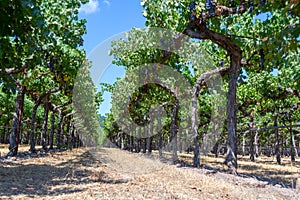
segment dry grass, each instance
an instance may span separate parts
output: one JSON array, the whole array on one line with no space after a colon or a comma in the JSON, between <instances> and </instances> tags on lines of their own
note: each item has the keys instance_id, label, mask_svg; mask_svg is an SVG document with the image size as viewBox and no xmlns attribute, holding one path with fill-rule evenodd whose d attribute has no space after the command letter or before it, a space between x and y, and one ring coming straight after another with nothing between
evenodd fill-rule
<instances>
[{"instance_id":1,"label":"dry grass","mask_svg":"<svg viewBox=\"0 0 300 200\"><path fill-rule=\"evenodd\" d=\"M153 156L149 156L131 153L115 149L107 149L105 148L94 151L82 148L69 151L52 153L48 153L47 156L28 158L21 158L0 160L0 199L114 199L222 199L299 199L295 191L296 190L277 187L268 184L257 180L253 178L245 178L222 173L215 170L199 169L166 164L161 162ZM220 158L203 157L203 162L212 162L212 166L217 167ZM0 149L2 156L5 151L2 147ZM246 161L240 161L240 165L243 166L243 162L250 163ZM264 165L259 162L258 165Z\"/></svg>"},{"instance_id":2,"label":"dry grass","mask_svg":"<svg viewBox=\"0 0 300 200\"><path fill-rule=\"evenodd\" d=\"M296 158L296 161L292 163L289 157L282 157L282 165L277 165L275 157L269 157L263 156L255 158L255 162L251 162L249 156L238 156L238 171L240 175L251 176L255 176L260 178L263 180L267 180L271 181L275 184L279 184L286 187L294 187L294 184L297 178L299 178L300 170L300 158ZM201 157L201 164L207 167L212 168L223 171L227 170L227 167L223 164L224 160L224 156L220 155L217 159L214 155L210 154L205 156L203 154ZM188 163L192 163L193 155L191 154L179 154L179 157L184 161Z\"/></svg>"}]
</instances>

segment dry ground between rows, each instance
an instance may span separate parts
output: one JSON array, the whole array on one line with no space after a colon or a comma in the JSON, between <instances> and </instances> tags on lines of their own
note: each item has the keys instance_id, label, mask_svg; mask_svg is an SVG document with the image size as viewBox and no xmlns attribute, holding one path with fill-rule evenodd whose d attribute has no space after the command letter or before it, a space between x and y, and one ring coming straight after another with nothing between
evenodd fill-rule
<instances>
[{"instance_id":1,"label":"dry ground between rows","mask_svg":"<svg viewBox=\"0 0 300 200\"><path fill-rule=\"evenodd\" d=\"M199 169L164 163L152 156L126 152L116 149L103 148L96 150L81 148L65 151L35 155L25 154L21 157L4 159L0 158L0 199L114 199L222 199L300 199L295 189L274 186L265 181L259 181L255 178L240 176L235 176L216 170L212 170L204 168ZM5 150L1 149L2 155Z\"/></svg>"}]
</instances>

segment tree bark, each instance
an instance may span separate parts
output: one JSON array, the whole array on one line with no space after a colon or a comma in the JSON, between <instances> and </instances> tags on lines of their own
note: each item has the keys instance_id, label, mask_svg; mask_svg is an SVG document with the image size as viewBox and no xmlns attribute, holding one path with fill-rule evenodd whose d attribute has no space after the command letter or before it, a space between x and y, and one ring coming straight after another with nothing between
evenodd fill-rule
<instances>
[{"instance_id":1,"label":"tree bark","mask_svg":"<svg viewBox=\"0 0 300 200\"><path fill-rule=\"evenodd\" d=\"M33 97L35 98L35 102L32 113L31 125L30 136L29 134L30 140L30 150L33 154L36 151L35 146L36 144L35 129L36 114L37 110L41 103L44 98L52 93L59 91L60 88L58 87L56 88L54 88L44 93L38 97Z\"/></svg>"},{"instance_id":2,"label":"tree bark","mask_svg":"<svg viewBox=\"0 0 300 200\"><path fill-rule=\"evenodd\" d=\"M6 129L5 140L5 144L9 144L10 136L10 132L8 126Z\"/></svg>"},{"instance_id":3,"label":"tree bark","mask_svg":"<svg viewBox=\"0 0 300 200\"><path fill-rule=\"evenodd\" d=\"M300 142L299 140L298 147L298 152L300 151ZM299 155L300 154L298 153L298 157Z\"/></svg>"},{"instance_id":4,"label":"tree bark","mask_svg":"<svg viewBox=\"0 0 300 200\"><path fill-rule=\"evenodd\" d=\"M53 149L54 139L54 132L55 120L55 116L53 112L51 115L51 131L49 141L50 139L49 144L49 149Z\"/></svg>"},{"instance_id":5,"label":"tree bark","mask_svg":"<svg viewBox=\"0 0 300 200\"><path fill-rule=\"evenodd\" d=\"M227 128L228 132L227 153L225 161L225 162L232 174L237 174L237 144L236 123L236 119L237 111L236 100L237 82L238 74L240 66L241 57L241 53L240 51L235 55L230 55L230 59L229 82L228 98L227 109Z\"/></svg>"},{"instance_id":6,"label":"tree bark","mask_svg":"<svg viewBox=\"0 0 300 200\"><path fill-rule=\"evenodd\" d=\"M147 140L148 148L148 154L151 154L152 152L152 142L153 128L153 115L152 118L148 126L149 126L148 129L148 142Z\"/></svg>"},{"instance_id":7,"label":"tree bark","mask_svg":"<svg viewBox=\"0 0 300 200\"><path fill-rule=\"evenodd\" d=\"M245 156L246 140L245 141L246 134L244 133L242 137L242 156Z\"/></svg>"},{"instance_id":8,"label":"tree bark","mask_svg":"<svg viewBox=\"0 0 300 200\"><path fill-rule=\"evenodd\" d=\"M47 145L46 140L48 119L49 107L49 95L48 97L47 95L46 100L44 104L44 116L42 128L41 133L42 148L45 150L47 150Z\"/></svg>"},{"instance_id":9,"label":"tree bark","mask_svg":"<svg viewBox=\"0 0 300 200\"><path fill-rule=\"evenodd\" d=\"M279 164L281 164L281 160L279 148L279 141L278 128L276 128L274 129L275 141L275 152L277 164L281 165ZM278 125L277 118L278 120L278 114L275 114L274 117L274 127L277 127Z\"/></svg>"},{"instance_id":10,"label":"tree bark","mask_svg":"<svg viewBox=\"0 0 300 200\"><path fill-rule=\"evenodd\" d=\"M62 144L61 138L61 134L62 126L63 116L62 112L59 112L59 116L57 126L57 136L56 134L57 145L56 143L57 148L61 148Z\"/></svg>"},{"instance_id":11,"label":"tree bark","mask_svg":"<svg viewBox=\"0 0 300 200\"><path fill-rule=\"evenodd\" d=\"M299 157L298 152L296 145L294 134L292 136L292 145L294 149L295 155L297 157Z\"/></svg>"},{"instance_id":12,"label":"tree bark","mask_svg":"<svg viewBox=\"0 0 300 200\"><path fill-rule=\"evenodd\" d=\"M143 153L146 153L147 149L147 137L146 139L147 133L147 125L145 124L143 128L144 128L144 134L143 134L145 138L143 138Z\"/></svg>"},{"instance_id":13,"label":"tree bark","mask_svg":"<svg viewBox=\"0 0 300 200\"><path fill-rule=\"evenodd\" d=\"M178 124L178 120L179 102L177 96L177 94L176 93L174 106L172 112L172 122L171 126L172 138L172 146L173 150L172 157L173 163L176 163L178 161L177 146L177 140Z\"/></svg>"},{"instance_id":14,"label":"tree bark","mask_svg":"<svg viewBox=\"0 0 300 200\"><path fill-rule=\"evenodd\" d=\"M71 122L71 116L67 116L66 119L67 120L66 123L67 123L66 128L66 144L68 148L70 148L70 144L71 136L70 132Z\"/></svg>"},{"instance_id":15,"label":"tree bark","mask_svg":"<svg viewBox=\"0 0 300 200\"><path fill-rule=\"evenodd\" d=\"M258 131L255 132L254 141L255 153L256 157L259 157L260 153L259 147L258 136Z\"/></svg>"},{"instance_id":16,"label":"tree bark","mask_svg":"<svg viewBox=\"0 0 300 200\"><path fill-rule=\"evenodd\" d=\"M138 128L138 136L136 140L137 144L136 147L136 152L139 153L141 148L141 133L142 129L141 131L142 127L140 125Z\"/></svg>"},{"instance_id":17,"label":"tree bark","mask_svg":"<svg viewBox=\"0 0 300 200\"><path fill-rule=\"evenodd\" d=\"M25 88L22 86L18 86L17 88L18 92L15 103L15 108L13 116L12 127L10 132L9 141L9 151L8 156L15 156L17 155L20 135L20 120L23 110L22 102L24 102Z\"/></svg>"},{"instance_id":18,"label":"tree bark","mask_svg":"<svg viewBox=\"0 0 300 200\"><path fill-rule=\"evenodd\" d=\"M162 155L163 141L162 132L161 117L161 107L158 108L157 118L158 122L157 123L157 127L159 139L158 143L159 157L160 158L162 158L163 153Z\"/></svg>"},{"instance_id":19,"label":"tree bark","mask_svg":"<svg viewBox=\"0 0 300 200\"><path fill-rule=\"evenodd\" d=\"M194 150L194 154L193 163L194 167L200 167L200 156L198 136L198 98L200 90L200 85L198 84L195 85L193 96L192 99L192 108L191 113L192 111L191 122L193 134Z\"/></svg>"},{"instance_id":20,"label":"tree bark","mask_svg":"<svg viewBox=\"0 0 300 200\"><path fill-rule=\"evenodd\" d=\"M127 134L128 139L129 143L129 151L132 152L133 152L133 135L129 134ZM132 129L133 128L129 129L132 130ZM136 133L131 133L134 134Z\"/></svg>"},{"instance_id":21,"label":"tree bark","mask_svg":"<svg viewBox=\"0 0 300 200\"><path fill-rule=\"evenodd\" d=\"M66 123L65 120L66 116L62 116L62 118L60 126L61 127L60 130L60 145L62 148L65 144L65 134L64 136L65 131L65 127ZM90 144L87 140L86 143L86 144Z\"/></svg>"},{"instance_id":22,"label":"tree bark","mask_svg":"<svg viewBox=\"0 0 300 200\"><path fill-rule=\"evenodd\" d=\"M250 159L253 163L255 161L254 152L254 136L253 131L250 131Z\"/></svg>"},{"instance_id":23,"label":"tree bark","mask_svg":"<svg viewBox=\"0 0 300 200\"><path fill-rule=\"evenodd\" d=\"M230 56L230 57L229 82L228 100L227 107L227 120L228 138L227 149L228 149L226 158L224 163L229 167L230 171L234 174L236 174L237 164L237 156L236 133L236 84L238 75L239 67L240 69L241 52L240 48L233 43L229 39L222 35L213 32L208 30L205 32L196 34L190 31L188 31L189 35L194 35L192 36L197 37L200 39L205 39L209 38L227 50Z\"/></svg>"},{"instance_id":24,"label":"tree bark","mask_svg":"<svg viewBox=\"0 0 300 200\"><path fill-rule=\"evenodd\" d=\"M202 13L199 18L195 20L191 20L190 23L184 31L189 37L205 40L210 40L218 45L227 51L227 53L230 57L229 82L227 110L227 124L228 136L227 149L228 149L225 161L224 163L228 166L232 174L237 174L237 150L236 121L237 108L236 103L236 94L237 80L240 67L241 63L242 54L240 47L234 43L231 39L224 35L220 34L208 29L206 22L210 15L207 13ZM235 14L240 14L245 12L245 1L241 1L238 9L234 8L229 8L222 6L223 11L222 15Z\"/></svg>"},{"instance_id":25,"label":"tree bark","mask_svg":"<svg viewBox=\"0 0 300 200\"><path fill-rule=\"evenodd\" d=\"M218 140L213 147L212 152L215 156L217 159L218 155L219 143L219 142Z\"/></svg>"},{"instance_id":26,"label":"tree bark","mask_svg":"<svg viewBox=\"0 0 300 200\"><path fill-rule=\"evenodd\" d=\"M71 134L70 147L71 149L75 147L75 140L76 142L75 133L75 128L76 130L74 123L72 123L71 128L72 132L71 130Z\"/></svg>"},{"instance_id":27,"label":"tree bark","mask_svg":"<svg viewBox=\"0 0 300 200\"><path fill-rule=\"evenodd\" d=\"M23 87L23 90L21 94L20 101L20 105L18 119L18 143L21 144L22 140L22 127L23 113L24 107L25 91L25 87Z\"/></svg>"},{"instance_id":28,"label":"tree bark","mask_svg":"<svg viewBox=\"0 0 300 200\"><path fill-rule=\"evenodd\" d=\"M121 150L124 150L124 132L122 131L118 133L119 137L119 141L120 141L119 145Z\"/></svg>"},{"instance_id":29,"label":"tree bark","mask_svg":"<svg viewBox=\"0 0 300 200\"><path fill-rule=\"evenodd\" d=\"M215 69L205 73L201 74L199 78L196 80L196 84L195 84L192 98L191 121L191 125L193 134L194 150L194 154L193 163L194 167L200 167L200 148L198 138L198 125L199 127L198 118L198 100L201 87L200 88L201 84L202 84L209 79L214 75L218 73L223 73L228 71L229 69L229 67L220 67L222 68Z\"/></svg>"},{"instance_id":30,"label":"tree bark","mask_svg":"<svg viewBox=\"0 0 300 200\"><path fill-rule=\"evenodd\" d=\"M250 159L253 163L255 161L254 154L254 135L253 131L250 131ZM251 110L250 117L250 129L252 129L254 125L254 116Z\"/></svg>"},{"instance_id":31,"label":"tree bark","mask_svg":"<svg viewBox=\"0 0 300 200\"><path fill-rule=\"evenodd\" d=\"M292 122L290 117L290 125L289 129L290 135L290 148L291 162L295 162L295 152L297 155L297 151L295 147L294 134L293 136Z\"/></svg>"},{"instance_id":32,"label":"tree bark","mask_svg":"<svg viewBox=\"0 0 300 200\"><path fill-rule=\"evenodd\" d=\"M40 104L40 101L36 102L35 102L32 112L31 120L30 137L30 150L32 153L36 152L35 146L36 144L35 127L36 115L37 110Z\"/></svg>"}]
</instances>

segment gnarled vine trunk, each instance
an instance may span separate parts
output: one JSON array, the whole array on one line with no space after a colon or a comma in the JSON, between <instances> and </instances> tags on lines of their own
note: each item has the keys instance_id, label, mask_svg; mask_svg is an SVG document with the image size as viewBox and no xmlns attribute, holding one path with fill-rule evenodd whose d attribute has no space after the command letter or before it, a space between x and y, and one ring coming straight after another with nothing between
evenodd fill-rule
<instances>
[{"instance_id":1,"label":"gnarled vine trunk","mask_svg":"<svg viewBox=\"0 0 300 200\"><path fill-rule=\"evenodd\" d=\"M200 90L199 84L196 84L193 94L192 101L192 113L191 122L193 134L194 150L194 154L193 163L194 167L200 167L200 154L198 136L198 98Z\"/></svg>"},{"instance_id":2,"label":"gnarled vine trunk","mask_svg":"<svg viewBox=\"0 0 300 200\"><path fill-rule=\"evenodd\" d=\"M46 137L47 131L48 118L49 108L49 96L47 96L45 101L44 104L44 116L42 128L41 133L42 148L45 150L47 149Z\"/></svg>"},{"instance_id":3,"label":"gnarled vine trunk","mask_svg":"<svg viewBox=\"0 0 300 200\"><path fill-rule=\"evenodd\" d=\"M228 166L230 170L233 174L237 173L237 143L236 125L237 105L236 99L237 83L237 79L239 74L239 70L241 65L242 52L239 46L234 43L230 38L222 34L217 33L207 28L207 24L206 22L209 16L204 14L199 17L201 18L190 22L190 23L184 32L192 38L196 38L202 40L210 40L218 45L227 51L227 53L230 57L229 82L228 92L227 115L227 126L228 134L227 149L228 149L225 161L224 163ZM236 8L227 10L225 11L232 14L235 13L241 13L245 12L245 5L243 0L240 6L237 11Z\"/></svg>"},{"instance_id":4,"label":"gnarled vine trunk","mask_svg":"<svg viewBox=\"0 0 300 200\"><path fill-rule=\"evenodd\" d=\"M162 158L163 153L162 155L163 142L162 131L161 116L161 107L158 108L157 118L158 122L157 123L157 127L159 139L158 143L159 157Z\"/></svg>"},{"instance_id":5,"label":"gnarled vine trunk","mask_svg":"<svg viewBox=\"0 0 300 200\"><path fill-rule=\"evenodd\" d=\"M274 128L275 142L275 152L277 164L281 164L281 158L279 148L279 141L278 126L278 121L277 123L278 118L278 114L275 114L274 117L274 124L275 130Z\"/></svg>"},{"instance_id":6,"label":"gnarled vine trunk","mask_svg":"<svg viewBox=\"0 0 300 200\"><path fill-rule=\"evenodd\" d=\"M176 96L174 106L172 112L172 122L171 126L172 138L172 146L173 150L172 157L173 163L176 163L178 161L177 148L177 141L178 123L178 118L179 106L179 102L176 93Z\"/></svg>"},{"instance_id":7,"label":"gnarled vine trunk","mask_svg":"<svg viewBox=\"0 0 300 200\"><path fill-rule=\"evenodd\" d=\"M229 168L232 173L235 174L237 173L237 143L236 122L237 108L236 104L237 104L236 100L237 82L238 74L240 66L241 56L241 52L237 50L236 55L230 55L230 59L229 80L228 98L227 109L227 126L228 134L227 149L227 153L225 161L226 164Z\"/></svg>"},{"instance_id":8,"label":"gnarled vine trunk","mask_svg":"<svg viewBox=\"0 0 300 200\"><path fill-rule=\"evenodd\" d=\"M31 121L30 138L30 151L34 153L36 151L35 147L36 143L35 128L36 114L38 108L40 104L40 101L36 101L38 102L35 102L32 112Z\"/></svg>"},{"instance_id":9,"label":"gnarled vine trunk","mask_svg":"<svg viewBox=\"0 0 300 200\"><path fill-rule=\"evenodd\" d=\"M62 128L63 116L62 112L59 112L59 116L57 124L57 129L56 140L57 144L56 144L59 149L62 145L62 141L61 132Z\"/></svg>"},{"instance_id":10,"label":"gnarled vine trunk","mask_svg":"<svg viewBox=\"0 0 300 200\"><path fill-rule=\"evenodd\" d=\"M53 149L54 139L54 132L55 120L55 116L53 112L51 115L51 130L49 140L50 140L49 143L49 149Z\"/></svg>"},{"instance_id":11,"label":"gnarled vine trunk","mask_svg":"<svg viewBox=\"0 0 300 200\"><path fill-rule=\"evenodd\" d=\"M23 112L23 108L25 92L25 88L22 86L18 86L17 91L18 89L18 92L15 103L15 108L13 116L12 127L10 132L9 141L9 151L8 155L11 156L16 156L18 151L18 147L20 140L19 142L21 128L21 124Z\"/></svg>"},{"instance_id":12,"label":"gnarled vine trunk","mask_svg":"<svg viewBox=\"0 0 300 200\"><path fill-rule=\"evenodd\" d=\"M250 122L249 126L250 130L250 159L253 163L255 161L254 154L254 135L253 131L254 132L252 129L254 128L254 116L252 112L250 114Z\"/></svg>"}]
</instances>

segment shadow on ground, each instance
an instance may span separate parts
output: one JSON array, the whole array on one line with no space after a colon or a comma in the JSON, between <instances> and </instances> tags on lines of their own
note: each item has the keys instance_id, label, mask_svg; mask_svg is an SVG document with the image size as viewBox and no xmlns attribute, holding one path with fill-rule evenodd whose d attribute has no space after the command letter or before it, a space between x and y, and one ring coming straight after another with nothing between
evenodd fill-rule
<instances>
[{"instance_id":1,"label":"shadow on ground","mask_svg":"<svg viewBox=\"0 0 300 200\"><path fill-rule=\"evenodd\" d=\"M249 165L243 164L244 165L239 167L242 168L247 168L249 172L238 173L238 177L245 178L245 179L249 178L253 178L257 180L257 181L261 181L266 183L266 185L279 186L283 188L295 188L295 186L296 178L283 178L289 176L290 177L296 174L289 172L284 172L279 173L278 171L274 171L265 169L258 166ZM201 169L205 170L207 174L214 174L218 172L219 173L228 174L227 167L223 163L223 168L213 167L201 164ZM176 163L177 167L182 168L182 167L186 167L193 168L194 167L192 163L183 159L179 159ZM165 163L172 163L172 161L171 157L166 156L160 159L160 160ZM220 164L219 162L215 161L210 161L210 165L211 164L215 166L219 166ZM260 175L257 175L258 170L259 172L260 170ZM273 177L271 178L268 177Z\"/></svg>"},{"instance_id":2,"label":"shadow on ground","mask_svg":"<svg viewBox=\"0 0 300 200\"><path fill-rule=\"evenodd\" d=\"M114 184L125 183L126 181L121 179L115 180L108 177L104 171L100 171L96 172L89 169L94 169L91 167L98 167L102 164L93 158L93 157L89 152L85 152L72 159L56 164L46 164L42 161L36 161L36 163L29 163L23 162L26 158L22 159L6 158L7 159L2 158L0 164L0 200L2 195L3 196L25 195L30 197L35 195L44 196L56 196L62 194L67 194L81 192L85 190L85 187L77 187L81 189L76 189L76 184L77 185L99 182L99 183ZM42 159L48 159L47 157Z\"/></svg>"}]
</instances>

